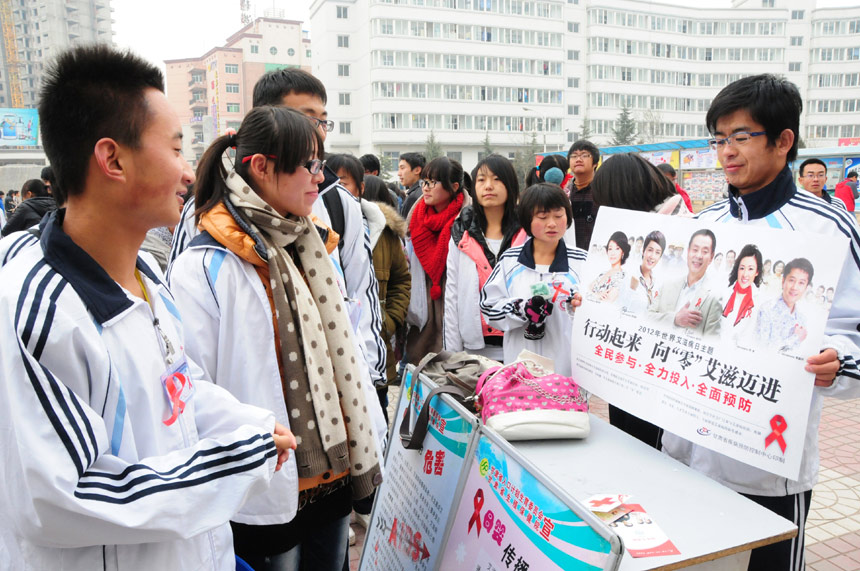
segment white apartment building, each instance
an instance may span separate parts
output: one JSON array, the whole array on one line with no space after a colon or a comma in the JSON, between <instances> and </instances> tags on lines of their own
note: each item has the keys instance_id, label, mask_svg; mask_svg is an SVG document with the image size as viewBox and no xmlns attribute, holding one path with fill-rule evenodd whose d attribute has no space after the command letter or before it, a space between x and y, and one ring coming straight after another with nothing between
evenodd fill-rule
<instances>
[{"instance_id":1,"label":"white apartment building","mask_svg":"<svg viewBox=\"0 0 860 571\"><path fill-rule=\"evenodd\" d=\"M797 84L806 103L800 131L808 146L837 146L839 139L860 137L860 8L816 8L814 0L734 0L731 8L707 9L694 2L684 6L641 0L315 0L311 6L314 73L327 85L329 115L338 124L327 140L327 150L377 154L391 159L406 151L421 151L431 131L444 150L468 167L477 161L486 137L495 151L510 155L535 135L539 149L564 149L585 131L598 145L609 145L621 107L628 106L637 123L640 143L707 137L703 118L712 98L725 85L743 76L767 72L784 75Z\"/></svg>"}]
</instances>

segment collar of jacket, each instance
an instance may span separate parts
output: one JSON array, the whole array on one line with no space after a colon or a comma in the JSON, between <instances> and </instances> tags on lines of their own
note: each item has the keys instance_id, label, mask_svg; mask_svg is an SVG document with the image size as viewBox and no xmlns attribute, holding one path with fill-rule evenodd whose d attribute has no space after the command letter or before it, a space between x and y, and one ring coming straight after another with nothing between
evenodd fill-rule
<instances>
[{"instance_id":1,"label":"collar of jacket","mask_svg":"<svg viewBox=\"0 0 860 571\"><path fill-rule=\"evenodd\" d=\"M569 271L567 256L567 249L564 240L560 239L556 250L554 259L549 268L549 272L554 273L565 273ZM534 238L529 238L523 245L520 253L518 257L518 262L523 265L533 270L536 268L533 246Z\"/></svg>"},{"instance_id":2,"label":"collar of jacket","mask_svg":"<svg viewBox=\"0 0 860 571\"><path fill-rule=\"evenodd\" d=\"M320 196L324 193L338 184L340 179L326 164L323 171L324 176L324 180L318 185L318 191Z\"/></svg>"},{"instance_id":3,"label":"collar of jacket","mask_svg":"<svg viewBox=\"0 0 860 571\"><path fill-rule=\"evenodd\" d=\"M41 226L40 244L46 262L66 279L84 303L88 310L100 324L105 324L132 306L133 302L122 289L89 254L77 245L61 228L66 209L49 212ZM149 266L138 256L136 264L137 269L155 283L161 285L161 281Z\"/></svg>"},{"instance_id":4,"label":"collar of jacket","mask_svg":"<svg viewBox=\"0 0 860 571\"><path fill-rule=\"evenodd\" d=\"M740 195L737 189L731 185L728 185L730 209L732 216L740 220L753 220L763 218L776 211L786 204L798 190L792 180L791 170L787 166L767 185L756 191L746 195Z\"/></svg>"},{"instance_id":5,"label":"collar of jacket","mask_svg":"<svg viewBox=\"0 0 860 571\"><path fill-rule=\"evenodd\" d=\"M466 231L468 231L469 236L481 246L485 256L491 267L495 266L497 262L497 258L488 247L484 234L479 225L477 213L473 205L466 205L461 209L461 213L455 221L451 230L451 234L454 244L459 245ZM509 228L503 228L503 239L499 251L499 256L511 246L513 240L519 230L518 224L509 224Z\"/></svg>"}]
</instances>

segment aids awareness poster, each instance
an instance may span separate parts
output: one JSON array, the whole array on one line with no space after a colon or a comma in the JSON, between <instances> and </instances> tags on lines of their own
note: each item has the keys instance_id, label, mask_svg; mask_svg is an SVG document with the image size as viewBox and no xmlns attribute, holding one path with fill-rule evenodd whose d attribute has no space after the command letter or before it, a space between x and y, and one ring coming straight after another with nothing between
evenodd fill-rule
<instances>
[{"instance_id":1,"label":"aids awareness poster","mask_svg":"<svg viewBox=\"0 0 860 571\"><path fill-rule=\"evenodd\" d=\"M588 520L584 520L565 502L525 467L509 446L503 449L502 440L494 440L482 430L468 470L468 476L454 516L450 533L444 549L440 569L466 569L475 571L582 570L615 569L620 561L620 541L592 514L582 509Z\"/></svg>"},{"instance_id":2,"label":"aids awareness poster","mask_svg":"<svg viewBox=\"0 0 860 571\"><path fill-rule=\"evenodd\" d=\"M425 381L417 382L410 371L405 376L385 463L385 479L379 489L364 545L360 569L389 571L404 570L437 570L437 563L447 524L467 455L472 448L477 422L462 406L456 410L448 404L447 397L434 397L431 401L428 432L421 450L409 450L404 448L399 437L399 427L407 406L413 407L413 423L419 413L431 386Z\"/></svg>"},{"instance_id":3,"label":"aids awareness poster","mask_svg":"<svg viewBox=\"0 0 860 571\"><path fill-rule=\"evenodd\" d=\"M601 208L583 275L583 303L575 315L572 339L574 378L586 389L621 408L683 438L759 468L794 480L798 477L815 376L804 370L806 359L821 350L825 325L848 247L848 238L794 232L776 228L780 221L771 215L765 225L706 223L691 219Z\"/></svg>"}]
</instances>

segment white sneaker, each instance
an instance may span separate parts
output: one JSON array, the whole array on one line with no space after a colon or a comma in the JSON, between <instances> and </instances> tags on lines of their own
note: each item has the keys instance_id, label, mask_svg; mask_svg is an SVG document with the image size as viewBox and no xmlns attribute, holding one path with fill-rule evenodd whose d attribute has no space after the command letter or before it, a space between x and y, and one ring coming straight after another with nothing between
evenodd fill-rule
<instances>
[{"instance_id":1,"label":"white sneaker","mask_svg":"<svg viewBox=\"0 0 860 571\"><path fill-rule=\"evenodd\" d=\"M356 535L352 528L353 527L349 527L349 538L348 542L349 546L354 546L356 543Z\"/></svg>"},{"instance_id":2,"label":"white sneaker","mask_svg":"<svg viewBox=\"0 0 860 571\"><path fill-rule=\"evenodd\" d=\"M368 529L370 524L370 514L363 514L356 512L354 512L355 519L357 523L358 523L366 529Z\"/></svg>"}]
</instances>

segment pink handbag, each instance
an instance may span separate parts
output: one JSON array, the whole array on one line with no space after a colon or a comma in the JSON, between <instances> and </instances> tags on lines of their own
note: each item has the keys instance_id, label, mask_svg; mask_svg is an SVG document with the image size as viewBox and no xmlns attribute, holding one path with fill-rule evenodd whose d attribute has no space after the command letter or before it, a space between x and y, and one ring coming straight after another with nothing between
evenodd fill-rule
<instances>
[{"instance_id":1,"label":"pink handbag","mask_svg":"<svg viewBox=\"0 0 860 571\"><path fill-rule=\"evenodd\" d=\"M521 359L508 365L490 368L480 376L476 389L477 401L483 423L510 441L519 440L585 438L590 430L587 399L572 378L552 373L533 360Z\"/></svg>"}]
</instances>

